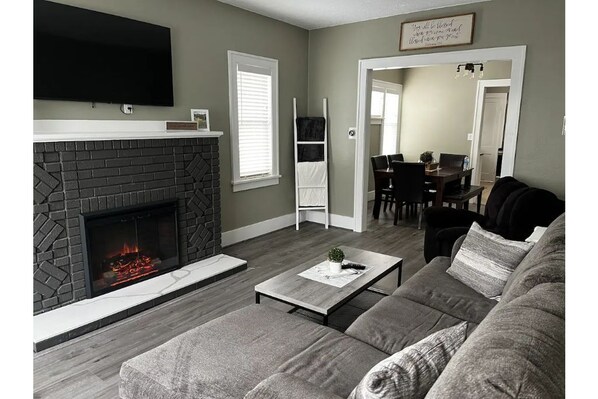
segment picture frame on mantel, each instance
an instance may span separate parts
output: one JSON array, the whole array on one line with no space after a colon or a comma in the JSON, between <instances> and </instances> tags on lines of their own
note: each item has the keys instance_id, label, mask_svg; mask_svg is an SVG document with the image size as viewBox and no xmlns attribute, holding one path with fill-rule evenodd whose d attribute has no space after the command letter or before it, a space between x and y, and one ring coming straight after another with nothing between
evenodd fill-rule
<instances>
[{"instance_id":1,"label":"picture frame on mantel","mask_svg":"<svg viewBox=\"0 0 598 399\"><path fill-rule=\"evenodd\" d=\"M197 122L197 131L210 131L209 116L209 110L205 109L191 109L191 120Z\"/></svg>"},{"instance_id":2,"label":"picture frame on mantel","mask_svg":"<svg viewBox=\"0 0 598 399\"><path fill-rule=\"evenodd\" d=\"M475 13L469 13L438 18L403 22L400 29L399 46L399 51L435 48L472 44L475 24Z\"/></svg>"}]
</instances>

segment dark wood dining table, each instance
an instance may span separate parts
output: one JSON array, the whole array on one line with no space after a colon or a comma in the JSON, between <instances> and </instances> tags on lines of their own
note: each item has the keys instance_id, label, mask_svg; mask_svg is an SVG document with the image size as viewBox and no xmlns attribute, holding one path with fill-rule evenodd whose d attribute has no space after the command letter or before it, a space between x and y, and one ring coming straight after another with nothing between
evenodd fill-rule
<instances>
[{"instance_id":1,"label":"dark wood dining table","mask_svg":"<svg viewBox=\"0 0 598 399\"><path fill-rule=\"evenodd\" d=\"M443 202L444 191L446 183L464 178L464 186L467 187L471 185L471 179L473 168L464 170L460 168L448 167L444 167L431 171L425 171L426 180L435 184L436 194L434 202L434 206L442 206ZM388 179L393 177L393 168L387 168L385 169L378 169L374 170L375 184L375 199L373 211L374 218L378 220L382 199L382 188L387 186Z\"/></svg>"}]
</instances>

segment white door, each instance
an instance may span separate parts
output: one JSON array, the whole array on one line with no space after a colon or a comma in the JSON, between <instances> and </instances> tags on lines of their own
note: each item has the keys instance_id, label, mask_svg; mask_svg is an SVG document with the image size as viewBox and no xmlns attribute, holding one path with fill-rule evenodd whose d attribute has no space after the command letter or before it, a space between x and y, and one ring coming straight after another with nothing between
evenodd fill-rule
<instances>
[{"instance_id":1,"label":"white door","mask_svg":"<svg viewBox=\"0 0 598 399\"><path fill-rule=\"evenodd\" d=\"M502 146L504 132L507 102L507 93L486 93L484 99L482 122L480 136L480 150L479 154L480 180L483 182L494 182L496 178L498 151Z\"/></svg>"}]
</instances>

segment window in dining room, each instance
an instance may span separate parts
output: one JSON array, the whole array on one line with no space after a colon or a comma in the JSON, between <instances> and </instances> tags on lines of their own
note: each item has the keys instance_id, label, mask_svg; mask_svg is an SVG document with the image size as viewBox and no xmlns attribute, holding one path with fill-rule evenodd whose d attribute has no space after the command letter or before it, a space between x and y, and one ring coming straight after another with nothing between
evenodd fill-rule
<instances>
[{"instance_id":1,"label":"window in dining room","mask_svg":"<svg viewBox=\"0 0 598 399\"><path fill-rule=\"evenodd\" d=\"M373 80L372 86L371 107L371 116L372 124L380 124L380 154L393 154L399 152L398 144L399 136L399 127L402 85L378 80Z\"/></svg>"}]
</instances>

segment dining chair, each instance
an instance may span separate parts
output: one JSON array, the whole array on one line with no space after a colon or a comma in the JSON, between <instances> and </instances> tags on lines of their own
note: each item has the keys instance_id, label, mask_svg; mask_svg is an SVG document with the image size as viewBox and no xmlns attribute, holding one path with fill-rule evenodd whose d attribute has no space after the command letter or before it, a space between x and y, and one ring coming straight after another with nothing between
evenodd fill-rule
<instances>
[{"instance_id":1,"label":"dining chair","mask_svg":"<svg viewBox=\"0 0 598 399\"><path fill-rule=\"evenodd\" d=\"M464 165L464 161L467 155L441 153L439 159L439 168L447 167L463 169ZM448 193L455 191L458 191L461 187L461 180L457 180L447 183L445 186L445 191Z\"/></svg>"},{"instance_id":2,"label":"dining chair","mask_svg":"<svg viewBox=\"0 0 598 399\"><path fill-rule=\"evenodd\" d=\"M392 161L393 175L393 184L394 200L396 205L395 209L394 224L395 226L402 210L401 206L404 204L408 205L410 204L419 205L418 220L418 229L421 229L421 223L424 204L427 208L428 203L434 200L434 194L425 191L425 163L417 163Z\"/></svg>"},{"instance_id":3,"label":"dining chair","mask_svg":"<svg viewBox=\"0 0 598 399\"><path fill-rule=\"evenodd\" d=\"M392 209L393 199L393 192L390 180L383 183L381 191L384 202L384 207L383 209L386 213L387 206L390 202L390 209ZM372 169L373 169L374 177L375 179L375 169L385 169L389 167L388 160L386 155L377 155L371 157Z\"/></svg>"},{"instance_id":4,"label":"dining chair","mask_svg":"<svg viewBox=\"0 0 598 399\"><path fill-rule=\"evenodd\" d=\"M397 153L399 154L391 154L387 155L389 165L392 165L392 162L397 161L404 162L404 157L402 153Z\"/></svg>"},{"instance_id":5,"label":"dining chair","mask_svg":"<svg viewBox=\"0 0 598 399\"><path fill-rule=\"evenodd\" d=\"M453 154L441 153L439 159L439 167L454 167L463 169L465 159L467 155Z\"/></svg>"}]
</instances>

